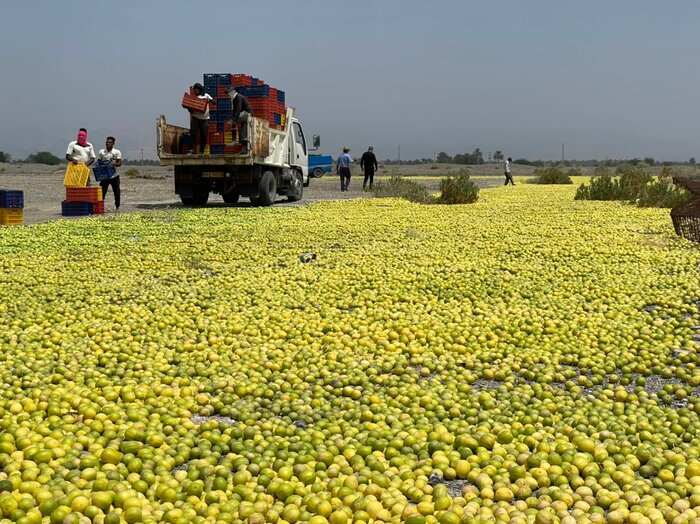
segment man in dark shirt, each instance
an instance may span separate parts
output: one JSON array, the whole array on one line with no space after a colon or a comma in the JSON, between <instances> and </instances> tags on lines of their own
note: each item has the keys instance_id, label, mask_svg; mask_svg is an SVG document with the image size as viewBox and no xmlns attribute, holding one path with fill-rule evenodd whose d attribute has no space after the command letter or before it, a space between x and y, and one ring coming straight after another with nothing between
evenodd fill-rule
<instances>
[{"instance_id":1,"label":"man in dark shirt","mask_svg":"<svg viewBox=\"0 0 700 524\"><path fill-rule=\"evenodd\" d=\"M248 144L248 128L249 118L253 115L250 103L247 98L238 92L238 88L233 86L229 88L228 93L231 100L231 112L232 118L231 122L233 127L239 125L239 130L240 142L243 146L243 153L247 152Z\"/></svg>"},{"instance_id":2,"label":"man in dark shirt","mask_svg":"<svg viewBox=\"0 0 700 524\"><path fill-rule=\"evenodd\" d=\"M361 169L364 173L363 190L367 190L366 189L369 182L369 188L371 191L373 184L373 180L374 174L378 167L376 157L373 152L373 148L374 147L370 146L367 151L363 154L361 158L360 165Z\"/></svg>"}]
</instances>

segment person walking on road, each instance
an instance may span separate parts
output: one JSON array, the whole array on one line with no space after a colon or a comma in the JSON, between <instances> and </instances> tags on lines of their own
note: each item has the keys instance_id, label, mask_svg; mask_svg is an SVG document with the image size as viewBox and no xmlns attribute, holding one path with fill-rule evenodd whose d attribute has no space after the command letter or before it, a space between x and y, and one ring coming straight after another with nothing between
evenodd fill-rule
<instances>
[{"instance_id":1,"label":"person walking on road","mask_svg":"<svg viewBox=\"0 0 700 524\"><path fill-rule=\"evenodd\" d=\"M361 156L360 165L361 169L364 173L363 190L366 190L369 182L369 189L371 192L373 185L374 172L378 169L378 166L375 154L373 152L373 147L369 146L367 151Z\"/></svg>"},{"instance_id":2,"label":"person walking on road","mask_svg":"<svg viewBox=\"0 0 700 524\"><path fill-rule=\"evenodd\" d=\"M83 163L88 167L95 161L95 156L94 149L91 143L87 141L87 130L84 128L80 128L76 140L69 142L66 155L66 159L74 164Z\"/></svg>"},{"instance_id":3,"label":"person walking on road","mask_svg":"<svg viewBox=\"0 0 700 524\"><path fill-rule=\"evenodd\" d=\"M351 156L349 155L350 149L349 147L343 147L343 153L337 158L336 169L337 173L340 177L341 185L341 192L347 192L351 176L350 166L353 161Z\"/></svg>"},{"instance_id":4,"label":"person walking on road","mask_svg":"<svg viewBox=\"0 0 700 524\"><path fill-rule=\"evenodd\" d=\"M115 168L114 173L109 179L103 180L99 183L102 189L103 200L106 200L107 193L110 186L112 187L114 194L115 207L118 212L120 205L120 180L119 175L116 169L122 165L122 158L121 153L118 149L114 148L115 138L109 135L106 140L105 148L98 151L98 164L105 165L109 165Z\"/></svg>"},{"instance_id":5,"label":"person walking on road","mask_svg":"<svg viewBox=\"0 0 700 524\"><path fill-rule=\"evenodd\" d=\"M208 141L209 124L210 114L210 106L215 103L213 98L207 93L206 94L201 83L195 83L193 87L194 95L201 99L207 100L204 112L198 112L190 110L190 139L191 141L190 154L194 153L196 138L199 138L199 154L203 154Z\"/></svg>"},{"instance_id":6,"label":"person walking on road","mask_svg":"<svg viewBox=\"0 0 700 524\"><path fill-rule=\"evenodd\" d=\"M249 120L253 115L252 109L250 104L246 97L240 93L237 87L232 86L227 91L231 101L231 123L233 128L239 125L239 139L243 147L242 153L246 153L248 148L248 124Z\"/></svg>"},{"instance_id":7,"label":"person walking on road","mask_svg":"<svg viewBox=\"0 0 700 524\"><path fill-rule=\"evenodd\" d=\"M511 167L512 159L511 157L508 157L504 164L505 184L503 185L508 185L509 181L511 183L510 184L514 186L515 185L513 179L511 171Z\"/></svg>"}]
</instances>

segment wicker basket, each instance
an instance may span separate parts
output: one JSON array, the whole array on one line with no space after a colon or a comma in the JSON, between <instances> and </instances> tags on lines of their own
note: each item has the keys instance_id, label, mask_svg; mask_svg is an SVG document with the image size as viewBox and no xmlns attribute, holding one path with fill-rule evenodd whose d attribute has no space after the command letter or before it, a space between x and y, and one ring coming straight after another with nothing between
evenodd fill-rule
<instances>
[{"instance_id":1,"label":"wicker basket","mask_svg":"<svg viewBox=\"0 0 700 524\"><path fill-rule=\"evenodd\" d=\"M686 178L684 177L673 177L674 184L687 190L692 194L692 200L676 205L671 211L671 215L675 231L678 235L691 241L700 242L700 180Z\"/></svg>"}]
</instances>

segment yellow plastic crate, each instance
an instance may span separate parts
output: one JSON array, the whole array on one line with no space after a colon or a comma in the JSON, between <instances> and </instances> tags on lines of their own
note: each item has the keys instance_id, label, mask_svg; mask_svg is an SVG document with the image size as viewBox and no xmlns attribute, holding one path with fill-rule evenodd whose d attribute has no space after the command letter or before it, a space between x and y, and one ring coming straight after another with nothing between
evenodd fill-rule
<instances>
[{"instance_id":1,"label":"yellow plastic crate","mask_svg":"<svg viewBox=\"0 0 700 524\"><path fill-rule=\"evenodd\" d=\"M64 179L64 187L86 187L89 179L90 169L83 163L74 164L70 162L67 167Z\"/></svg>"},{"instance_id":2,"label":"yellow plastic crate","mask_svg":"<svg viewBox=\"0 0 700 524\"><path fill-rule=\"evenodd\" d=\"M0 225L23 225L23 208L0 208Z\"/></svg>"}]
</instances>

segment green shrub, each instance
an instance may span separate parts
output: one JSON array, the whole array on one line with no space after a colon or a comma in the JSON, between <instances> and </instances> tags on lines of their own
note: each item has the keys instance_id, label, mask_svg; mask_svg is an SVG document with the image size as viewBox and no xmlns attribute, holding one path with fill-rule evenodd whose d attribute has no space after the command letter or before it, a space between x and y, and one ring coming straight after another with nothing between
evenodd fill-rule
<instances>
[{"instance_id":1,"label":"green shrub","mask_svg":"<svg viewBox=\"0 0 700 524\"><path fill-rule=\"evenodd\" d=\"M137 178L141 175L140 174L139 170L135 168L129 168L125 173L126 177L131 178Z\"/></svg>"},{"instance_id":2,"label":"green shrub","mask_svg":"<svg viewBox=\"0 0 700 524\"><path fill-rule=\"evenodd\" d=\"M539 167L534 170L534 178L530 180L531 183L540 184L573 184L571 178L571 174L580 175L580 171L572 167L567 174L558 166L552 167Z\"/></svg>"},{"instance_id":3,"label":"green shrub","mask_svg":"<svg viewBox=\"0 0 700 524\"><path fill-rule=\"evenodd\" d=\"M658 207L669 208L690 198L690 194L686 190L676 187L670 180L672 172L664 168L656 179L638 165L622 165L616 171L620 176L616 179L612 178L607 171L596 169L596 174L602 175L592 179L589 185L582 184L578 189L574 199L581 200L596 200L605 201L614 200L634 203L641 207Z\"/></svg>"},{"instance_id":4,"label":"green shrub","mask_svg":"<svg viewBox=\"0 0 700 524\"><path fill-rule=\"evenodd\" d=\"M684 189L676 186L669 180L660 176L657 180L653 181L646 186L645 190L634 202L641 207L651 207L670 208L691 198L691 194Z\"/></svg>"},{"instance_id":5,"label":"green shrub","mask_svg":"<svg viewBox=\"0 0 700 524\"><path fill-rule=\"evenodd\" d=\"M473 181L471 181L469 171L465 169L461 169L456 175L443 178L440 183L440 188L441 194L437 199L437 203L444 204L466 204L476 202L478 198L479 189Z\"/></svg>"},{"instance_id":6,"label":"green shrub","mask_svg":"<svg viewBox=\"0 0 700 524\"><path fill-rule=\"evenodd\" d=\"M575 196L575 200L598 200L603 201L620 200L624 200L621 191L619 181L607 175L603 175L592 179L589 185L583 184L579 187Z\"/></svg>"},{"instance_id":7,"label":"green shrub","mask_svg":"<svg viewBox=\"0 0 700 524\"><path fill-rule=\"evenodd\" d=\"M425 203L430 202L432 198L426 187L413 181L407 179L401 176L394 175L387 180L383 180L376 183L373 188L374 195L381 198L401 198L418 203Z\"/></svg>"}]
</instances>

